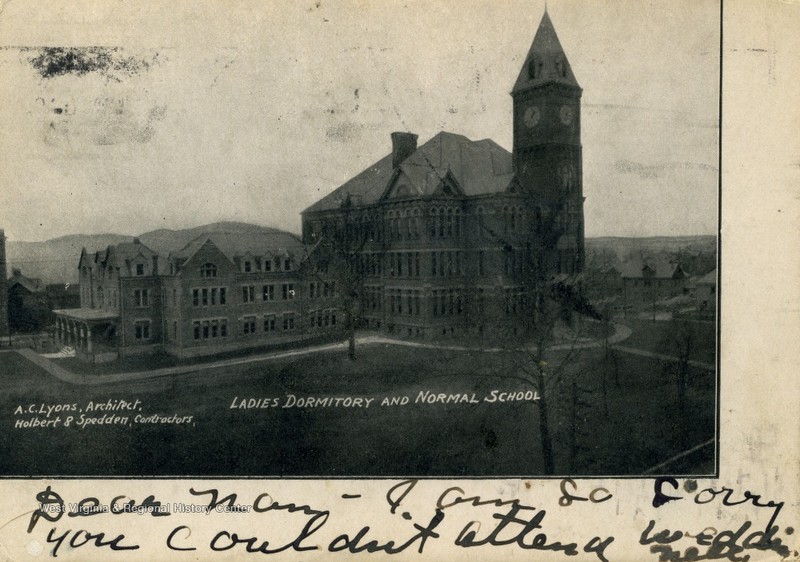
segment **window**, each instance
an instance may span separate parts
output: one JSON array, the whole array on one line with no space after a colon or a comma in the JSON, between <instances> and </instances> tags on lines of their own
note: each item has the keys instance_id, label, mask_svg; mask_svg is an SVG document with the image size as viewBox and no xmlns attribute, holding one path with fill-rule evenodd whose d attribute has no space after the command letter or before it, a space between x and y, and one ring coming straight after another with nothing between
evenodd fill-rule
<instances>
[{"instance_id":1,"label":"window","mask_svg":"<svg viewBox=\"0 0 800 562\"><path fill-rule=\"evenodd\" d=\"M275 331L276 327L275 318L275 316L268 316L264 318L264 332L270 332Z\"/></svg>"},{"instance_id":2,"label":"window","mask_svg":"<svg viewBox=\"0 0 800 562\"><path fill-rule=\"evenodd\" d=\"M177 321L173 321L173 340L177 340L178 328L178 323Z\"/></svg>"},{"instance_id":3,"label":"window","mask_svg":"<svg viewBox=\"0 0 800 562\"><path fill-rule=\"evenodd\" d=\"M313 298L315 297L315 293L316 283L314 282L310 282L309 285L309 298Z\"/></svg>"},{"instance_id":4,"label":"window","mask_svg":"<svg viewBox=\"0 0 800 562\"><path fill-rule=\"evenodd\" d=\"M219 287L219 304L221 305L225 305L226 303L226 289L225 287L221 287L220 289Z\"/></svg>"},{"instance_id":5,"label":"window","mask_svg":"<svg viewBox=\"0 0 800 562\"><path fill-rule=\"evenodd\" d=\"M174 289L172 291L172 307L177 306L177 291L178 290Z\"/></svg>"},{"instance_id":6,"label":"window","mask_svg":"<svg viewBox=\"0 0 800 562\"><path fill-rule=\"evenodd\" d=\"M136 341L144 341L150 339L150 320L138 320L134 322L135 336Z\"/></svg>"},{"instance_id":7,"label":"window","mask_svg":"<svg viewBox=\"0 0 800 562\"><path fill-rule=\"evenodd\" d=\"M254 286L250 285L248 286L242 286L242 303L254 303L255 299Z\"/></svg>"},{"instance_id":8,"label":"window","mask_svg":"<svg viewBox=\"0 0 800 562\"><path fill-rule=\"evenodd\" d=\"M142 263L137 263L135 267L135 272L136 276L143 276L145 272L144 271L144 264Z\"/></svg>"},{"instance_id":9,"label":"window","mask_svg":"<svg viewBox=\"0 0 800 562\"><path fill-rule=\"evenodd\" d=\"M202 299L201 297L201 302L202 306L208 306L209 301L208 296L208 289L204 287L201 291Z\"/></svg>"},{"instance_id":10,"label":"window","mask_svg":"<svg viewBox=\"0 0 800 562\"><path fill-rule=\"evenodd\" d=\"M133 293L135 306L141 308L149 307L149 289L135 289Z\"/></svg>"},{"instance_id":11,"label":"window","mask_svg":"<svg viewBox=\"0 0 800 562\"><path fill-rule=\"evenodd\" d=\"M252 272L252 262L249 260L245 260L243 263L243 272L248 273Z\"/></svg>"},{"instance_id":12,"label":"window","mask_svg":"<svg viewBox=\"0 0 800 562\"><path fill-rule=\"evenodd\" d=\"M282 296L283 300L294 300L294 293L293 284L289 283L290 284L282 284Z\"/></svg>"},{"instance_id":13,"label":"window","mask_svg":"<svg viewBox=\"0 0 800 562\"><path fill-rule=\"evenodd\" d=\"M216 266L212 263L206 263L200 267L200 276L204 278L213 278L217 277L217 270Z\"/></svg>"},{"instance_id":14,"label":"window","mask_svg":"<svg viewBox=\"0 0 800 562\"><path fill-rule=\"evenodd\" d=\"M271 272L272 270L272 263L271 259L266 259L264 262L264 271L267 272Z\"/></svg>"},{"instance_id":15,"label":"window","mask_svg":"<svg viewBox=\"0 0 800 562\"><path fill-rule=\"evenodd\" d=\"M242 326L242 331L244 335L250 335L255 334L255 326L256 318L253 316L243 317Z\"/></svg>"},{"instance_id":16,"label":"window","mask_svg":"<svg viewBox=\"0 0 800 562\"><path fill-rule=\"evenodd\" d=\"M285 313L283 317L283 330L293 330L295 327L295 322L294 313Z\"/></svg>"},{"instance_id":17,"label":"window","mask_svg":"<svg viewBox=\"0 0 800 562\"><path fill-rule=\"evenodd\" d=\"M287 257L284 261L284 270L286 271L290 271L291 267L291 260L288 258Z\"/></svg>"},{"instance_id":18,"label":"window","mask_svg":"<svg viewBox=\"0 0 800 562\"><path fill-rule=\"evenodd\" d=\"M263 299L265 302L274 300L274 285L264 285L263 288Z\"/></svg>"}]
</instances>

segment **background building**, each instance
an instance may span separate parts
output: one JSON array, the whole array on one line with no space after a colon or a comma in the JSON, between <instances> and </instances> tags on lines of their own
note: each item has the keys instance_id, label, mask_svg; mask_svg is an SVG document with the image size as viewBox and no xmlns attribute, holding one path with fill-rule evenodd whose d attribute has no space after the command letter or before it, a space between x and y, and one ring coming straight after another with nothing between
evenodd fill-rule
<instances>
[{"instance_id":1,"label":"background building","mask_svg":"<svg viewBox=\"0 0 800 562\"><path fill-rule=\"evenodd\" d=\"M0 230L0 338L4 338L9 336L9 329L8 304L6 296L7 294L7 269L6 246L6 238L3 230Z\"/></svg>"}]
</instances>

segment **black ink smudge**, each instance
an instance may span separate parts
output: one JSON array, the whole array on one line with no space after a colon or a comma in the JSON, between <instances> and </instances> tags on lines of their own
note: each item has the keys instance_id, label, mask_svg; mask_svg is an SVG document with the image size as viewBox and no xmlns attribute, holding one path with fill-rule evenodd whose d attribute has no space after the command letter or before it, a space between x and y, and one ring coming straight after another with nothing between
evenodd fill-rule
<instances>
[{"instance_id":1,"label":"black ink smudge","mask_svg":"<svg viewBox=\"0 0 800 562\"><path fill-rule=\"evenodd\" d=\"M111 80L119 82L121 76L132 76L148 69L154 64L158 64L158 52L150 59L132 56L122 56L121 49L116 48L93 46L95 47L44 47L32 49L37 55L29 59L30 65L45 79L69 75L82 76L91 73L97 73Z\"/></svg>"}]
</instances>

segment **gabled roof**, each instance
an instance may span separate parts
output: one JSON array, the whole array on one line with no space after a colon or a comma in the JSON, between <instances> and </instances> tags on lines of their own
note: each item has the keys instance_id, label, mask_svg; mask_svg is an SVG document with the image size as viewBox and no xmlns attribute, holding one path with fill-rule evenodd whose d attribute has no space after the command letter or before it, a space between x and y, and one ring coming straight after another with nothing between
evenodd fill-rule
<instances>
[{"instance_id":1,"label":"gabled roof","mask_svg":"<svg viewBox=\"0 0 800 562\"><path fill-rule=\"evenodd\" d=\"M715 269L710 272L702 276L695 280L696 285L716 285L717 281L717 270Z\"/></svg>"},{"instance_id":2,"label":"gabled roof","mask_svg":"<svg viewBox=\"0 0 800 562\"><path fill-rule=\"evenodd\" d=\"M678 279L686 277L685 273L679 263L661 259L645 260L631 260L622 266L622 278L639 279L649 278L658 279Z\"/></svg>"},{"instance_id":3,"label":"gabled roof","mask_svg":"<svg viewBox=\"0 0 800 562\"><path fill-rule=\"evenodd\" d=\"M505 192L513 178L511 153L489 139L473 141L464 136L446 132L440 132L407 157L397 169L393 167L391 153L383 158L304 211L304 213L337 209L349 197L355 205L367 205L376 203L389 194L392 180L409 181L413 189L409 197L424 197L434 195L444 179L450 175L466 196Z\"/></svg>"},{"instance_id":4,"label":"gabled roof","mask_svg":"<svg viewBox=\"0 0 800 562\"><path fill-rule=\"evenodd\" d=\"M516 92L550 82L562 83L579 88L579 86L547 12L545 11L531 46L512 92ZM530 71L533 65L534 72Z\"/></svg>"},{"instance_id":5,"label":"gabled roof","mask_svg":"<svg viewBox=\"0 0 800 562\"><path fill-rule=\"evenodd\" d=\"M267 232L217 232L200 235L191 241L182 249L169 256L183 262L189 259L207 243L211 243L232 262L235 258L247 255L256 256L294 255L302 252L303 244L294 234L276 230Z\"/></svg>"},{"instance_id":6,"label":"gabled roof","mask_svg":"<svg viewBox=\"0 0 800 562\"><path fill-rule=\"evenodd\" d=\"M8 279L7 286L8 290L17 285L18 285L32 293L38 293L45 290L40 278L29 278L25 276L18 270L14 270L12 276Z\"/></svg>"}]
</instances>

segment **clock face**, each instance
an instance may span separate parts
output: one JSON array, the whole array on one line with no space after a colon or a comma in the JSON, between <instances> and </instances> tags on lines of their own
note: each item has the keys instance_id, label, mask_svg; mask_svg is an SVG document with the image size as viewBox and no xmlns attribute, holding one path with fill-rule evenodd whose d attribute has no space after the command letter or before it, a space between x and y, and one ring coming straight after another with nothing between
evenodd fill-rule
<instances>
[{"instance_id":1,"label":"clock face","mask_svg":"<svg viewBox=\"0 0 800 562\"><path fill-rule=\"evenodd\" d=\"M561 122L565 125L569 125L572 123L574 116L574 111L572 107L567 105L565 105L560 108L559 114Z\"/></svg>"},{"instance_id":2,"label":"clock face","mask_svg":"<svg viewBox=\"0 0 800 562\"><path fill-rule=\"evenodd\" d=\"M539 122L541 115L540 109L536 106L528 106L525 110L523 116L523 121L526 126L530 128L534 127Z\"/></svg>"}]
</instances>

